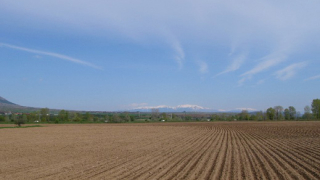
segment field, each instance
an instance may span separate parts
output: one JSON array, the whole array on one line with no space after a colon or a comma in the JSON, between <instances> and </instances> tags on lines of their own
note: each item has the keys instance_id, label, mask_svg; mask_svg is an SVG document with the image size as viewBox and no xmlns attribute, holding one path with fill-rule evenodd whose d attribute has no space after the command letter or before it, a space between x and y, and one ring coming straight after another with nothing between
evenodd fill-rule
<instances>
[{"instance_id":1,"label":"field","mask_svg":"<svg viewBox=\"0 0 320 180\"><path fill-rule=\"evenodd\" d=\"M146 179L320 179L320 122L204 122L200 123L155 123L133 124L83 124L61 125L43 125L46 127L0 129L0 179Z\"/></svg>"}]
</instances>

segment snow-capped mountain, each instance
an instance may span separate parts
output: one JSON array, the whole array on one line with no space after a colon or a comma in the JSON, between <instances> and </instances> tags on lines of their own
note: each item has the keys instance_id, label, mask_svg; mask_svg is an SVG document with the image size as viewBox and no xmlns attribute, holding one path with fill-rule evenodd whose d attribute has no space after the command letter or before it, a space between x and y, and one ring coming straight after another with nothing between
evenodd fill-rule
<instances>
[{"instance_id":1,"label":"snow-capped mountain","mask_svg":"<svg viewBox=\"0 0 320 180\"><path fill-rule=\"evenodd\" d=\"M171 106L162 105L158 106L145 106L132 109L131 111L135 111L150 112L152 108L153 109L158 109L160 113L161 112L185 112L183 111L190 112L217 112L217 110L212 109L204 107L197 105L183 104L185 105Z\"/></svg>"},{"instance_id":2,"label":"snow-capped mountain","mask_svg":"<svg viewBox=\"0 0 320 180\"><path fill-rule=\"evenodd\" d=\"M197 112L227 112L239 113L243 110L246 110L250 112L258 111L256 109L250 108L237 108L229 110L217 109L208 108L197 105L185 104L184 105L172 106L161 105L157 106L141 106L128 110L134 112L134 111L147 112L151 112L152 109L158 109L160 113L161 112Z\"/></svg>"}]
</instances>

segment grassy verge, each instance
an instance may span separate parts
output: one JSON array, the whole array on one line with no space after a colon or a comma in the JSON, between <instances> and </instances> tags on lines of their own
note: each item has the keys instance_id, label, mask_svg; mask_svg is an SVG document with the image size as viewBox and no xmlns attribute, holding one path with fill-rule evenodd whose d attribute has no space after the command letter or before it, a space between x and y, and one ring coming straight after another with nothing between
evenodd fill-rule
<instances>
[{"instance_id":1,"label":"grassy verge","mask_svg":"<svg viewBox=\"0 0 320 180\"><path fill-rule=\"evenodd\" d=\"M9 128L25 128L38 127L44 127L40 125L33 125L31 126L22 126L18 127L20 126L8 127L0 127L0 129Z\"/></svg>"}]
</instances>

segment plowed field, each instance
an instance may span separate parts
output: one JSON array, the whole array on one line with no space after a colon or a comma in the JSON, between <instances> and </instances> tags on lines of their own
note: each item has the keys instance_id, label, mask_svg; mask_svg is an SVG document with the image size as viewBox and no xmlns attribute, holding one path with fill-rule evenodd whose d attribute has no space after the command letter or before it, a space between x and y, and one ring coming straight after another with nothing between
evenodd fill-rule
<instances>
[{"instance_id":1,"label":"plowed field","mask_svg":"<svg viewBox=\"0 0 320 180\"><path fill-rule=\"evenodd\" d=\"M44 127L12 129L0 129L0 179L133 179L320 179L320 122L252 122L248 123L240 122L210 122L206 123L160 123L138 124L48 125Z\"/></svg>"}]
</instances>

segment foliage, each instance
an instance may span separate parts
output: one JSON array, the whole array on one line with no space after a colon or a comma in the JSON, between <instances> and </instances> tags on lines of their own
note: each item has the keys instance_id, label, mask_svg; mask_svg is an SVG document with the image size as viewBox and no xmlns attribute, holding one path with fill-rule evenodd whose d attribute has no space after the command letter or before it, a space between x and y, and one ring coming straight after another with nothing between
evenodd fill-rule
<instances>
[{"instance_id":1,"label":"foliage","mask_svg":"<svg viewBox=\"0 0 320 180\"><path fill-rule=\"evenodd\" d=\"M240 116L239 119L240 120L249 120L250 118L250 116L247 110L242 110L242 111L239 116Z\"/></svg>"},{"instance_id":2,"label":"foliage","mask_svg":"<svg viewBox=\"0 0 320 180\"><path fill-rule=\"evenodd\" d=\"M287 107L284 111L285 120L290 120L290 112L288 108Z\"/></svg>"},{"instance_id":3,"label":"foliage","mask_svg":"<svg viewBox=\"0 0 320 180\"><path fill-rule=\"evenodd\" d=\"M40 111L41 118L41 122L48 122L49 116L49 109L47 108L42 108Z\"/></svg>"},{"instance_id":4,"label":"foliage","mask_svg":"<svg viewBox=\"0 0 320 180\"><path fill-rule=\"evenodd\" d=\"M320 119L320 99L313 99L312 106L311 104L312 109L311 107L313 115L316 119Z\"/></svg>"},{"instance_id":5,"label":"foliage","mask_svg":"<svg viewBox=\"0 0 320 180\"><path fill-rule=\"evenodd\" d=\"M22 118L18 118L14 121L14 125L15 124L20 127L22 124L25 124L25 122Z\"/></svg>"},{"instance_id":6,"label":"foliage","mask_svg":"<svg viewBox=\"0 0 320 180\"><path fill-rule=\"evenodd\" d=\"M117 114L113 114L111 121L112 122L117 123L121 122L121 120L118 114L116 113Z\"/></svg>"},{"instance_id":7,"label":"foliage","mask_svg":"<svg viewBox=\"0 0 320 180\"><path fill-rule=\"evenodd\" d=\"M289 106L288 110L289 108L289 116L290 120L294 120L296 117L296 113L297 113L295 108L293 106Z\"/></svg>"},{"instance_id":8,"label":"foliage","mask_svg":"<svg viewBox=\"0 0 320 180\"><path fill-rule=\"evenodd\" d=\"M303 118L308 120L312 119L312 115L310 106L305 106L304 108L305 114L304 112Z\"/></svg>"},{"instance_id":9,"label":"foliage","mask_svg":"<svg viewBox=\"0 0 320 180\"><path fill-rule=\"evenodd\" d=\"M58 116L61 122L62 121L66 121L67 117L66 119L66 111L65 110L61 110L58 115Z\"/></svg>"},{"instance_id":10,"label":"foliage","mask_svg":"<svg viewBox=\"0 0 320 180\"><path fill-rule=\"evenodd\" d=\"M283 111L283 107L281 106L276 106L274 107L275 111L275 116L276 120L282 120L283 116L282 115Z\"/></svg>"},{"instance_id":11,"label":"foliage","mask_svg":"<svg viewBox=\"0 0 320 180\"><path fill-rule=\"evenodd\" d=\"M161 113L161 119L166 120L168 120L167 114L165 113Z\"/></svg>"},{"instance_id":12,"label":"foliage","mask_svg":"<svg viewBox=\"0 0 320 180\"><path fill-rule=\"evenodd\" d=\"M264 113L261 111L260 111L256 113L256 120L260 121L264 120Z\"/></svg>"},{"instance_id":13,"label":"foliage","mask_svg":"<svg viewBox=\"0 0 320 180\"><path fill-rule=\"evenodd\" d=\"M153 121L157 121L159 117L159 109L157 108L152 108L151 111L151 118Z\"/></svg>"},{"instance_id":14,"label":"foliage","mask_svg":"<svg viewBox=\"0 0 320 180\"><path fill-rule=\"evenodd\" d=\"M320 109L320 99L314 99L311 106L305 106L303 115L296 111L295 107L291 106L285 109L281 106L276 106L268 108L266 111L250 112L243 110L239 113L227 112L210 113L198 112L186 112L164 113L166 112L159 113L159 109L152 109L151 112L100 112L70 111L63 110L59 111L51 111L47 108L43 108L38 111L27 113L6 113L6 115L0 115L0 123L17 123L21 121L20 125L23 123L33 123L39 120L42 123L120 123L143 122L157 122L160 120L164 120L169 122L192 121L253 121L276 120L310 120L314 118L320 119L319 115ZM56 114L50 114L50 112L56 112Z\"/></svg>"},{"instance_id":15,"label":"foliage","mask_svg":"<svg viewBox=\"0 0 320 180\"><path fill-rule=\"evenodd\" d=\"M10 122L10 119L8 115L6 115L5 118L5 122Z\"/></svg>"},{"instance_id":16,"label":"foliage","mask_svg":"<svg viewBox=\"0 0 320 180\"><path fill-rule=\"evenodd\" d=\"M275 113L276 113L275 109L274 109L271 107L267 109L266 114L267 114L267 118L270 120L274 120L275 118Z\"/></svg>"}]
</instances>

